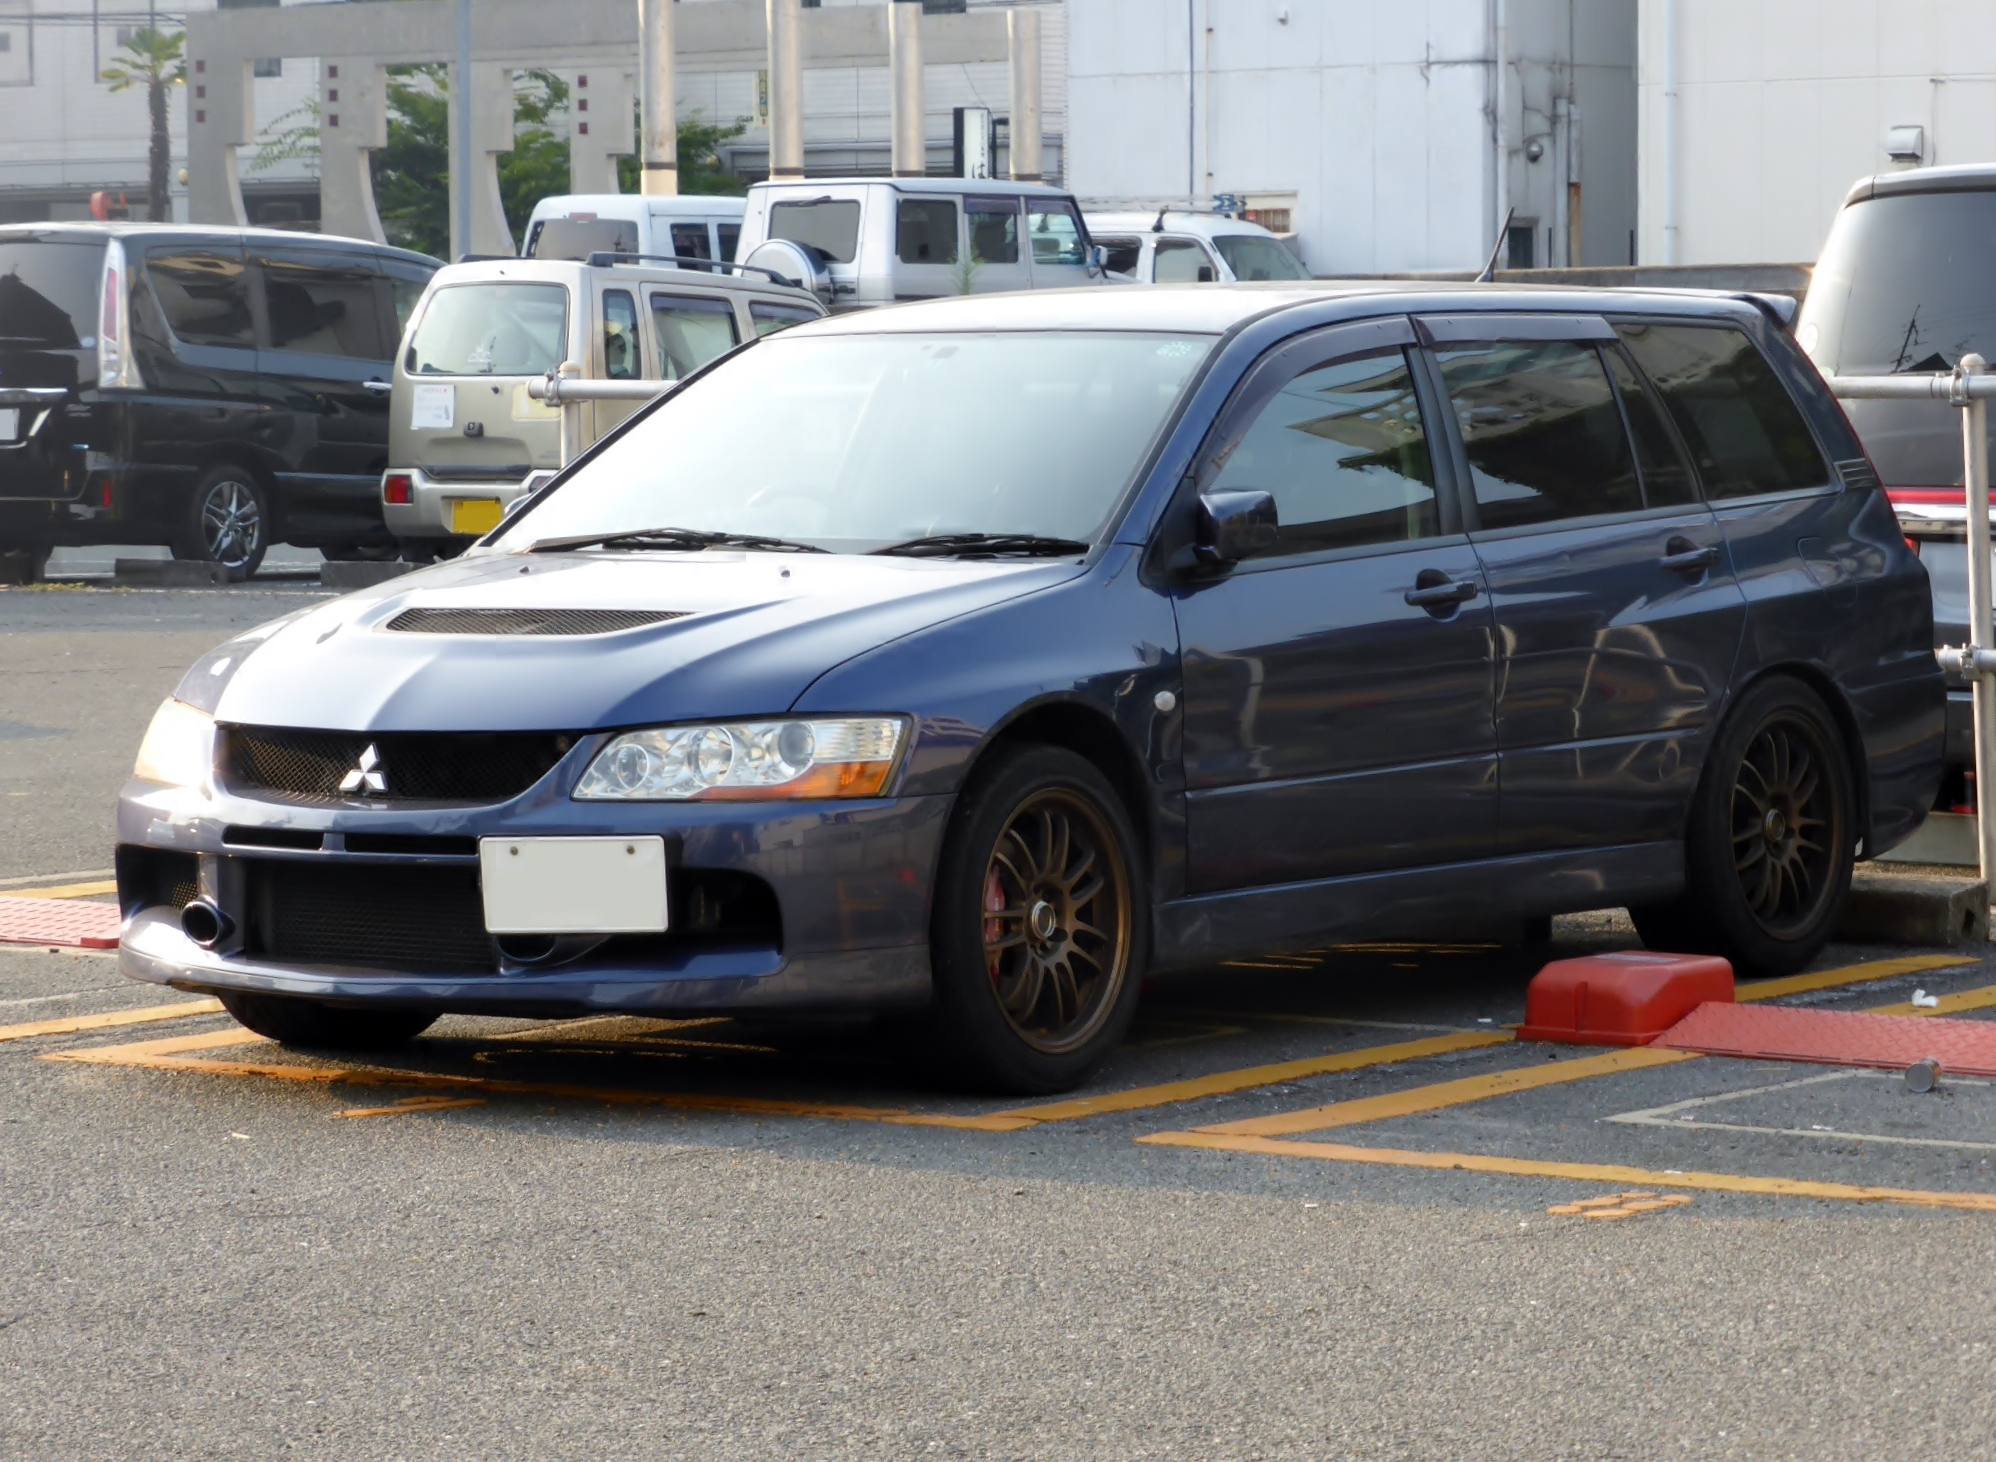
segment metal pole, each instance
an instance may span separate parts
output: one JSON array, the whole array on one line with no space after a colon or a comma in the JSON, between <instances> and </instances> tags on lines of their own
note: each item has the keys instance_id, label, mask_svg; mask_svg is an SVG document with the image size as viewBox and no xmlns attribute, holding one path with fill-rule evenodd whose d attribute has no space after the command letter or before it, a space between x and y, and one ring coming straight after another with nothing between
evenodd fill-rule
<instances>
[{"instance_id":1,"label":"metal pole","mask_svg":"<svg viewBox=\"0 0 1996 1462\"><path fill-rule=\"evenodd\" d=\"M1988 404L1968 383L1985 371L1984 358L1972 353L1963 356L1957 369L1962 423L1969 588L1969 636L1972 664L1981 661L1979 653L1996 648L1996 627L1992 627L1991 556L1989 514ZM1996 812L1989 803L1996 794L1996 681L1986 671L1970 675L1975 749L1977 834L1981 877L1987 882L1996 871Z\"/></svg>"},{"instance_id":2,"label":"metal pole","mask_svg":"<svg viewBox=\"0 0 1996 1462\"><path fill-rule=\"evenodd\" d=\"M769 175L771 179L801 179L804 175L801 118L801 56L798 0L767 0L769 64Z\"/></svg>"},{"instance_id":3,"label":"metal pole","mask_svg":"<svg viewBox=\"0 0 1996 1462\"><path fill-rule=\"evenodd\" d=\"M638 0L640 34L641 108L642 143L640 189L644 195L673 196L679 192L676 145L675 54L673 7L677 0Z\"/></svg>"},{"instance_id":4,"label":"metal pole","mask_svg":"<svg viewBox=\"0 0 1996 1462\"><path fill-rule=\"evenodd\" d=\"M1041 16L1036 8L1015 7L1007 12L1010 83L1010 123L1009 169L1012 180L1027 182L1043 181L1043 150Z\"/></svg>"},{"instance_id":5,"label":"metal pole","mask_svg":"<svg viewBox=\"0 0 1996 1462\"><path fill-rule=\"evenodd\" d=\"M452 189L451 253L453 260L470 251L472 244L472 204L473 182L471 0L456 0L456 59L450 83L450 165Z\"/></svg>"},{"instance_id":6,"label":"metal pole","mask_svg":"<svg viewBox=\"0 0 1996 1462\"><path fill-rule=\"evenodd\" d=\"M893 0L889 7L890 62L892 83L890 172L894 177L921 177L927 174L921 37L922 8L918 0Z\"/></svg>"},{"instance_id":7,"label":"metal pole","mask_svg":"<svg viewBox=\"0 0 1996 1462\"><path fill-rule=\"evenodd\" d=\"M1663 0L1660 17L1662 32L1662 112L1660 164L1663 175L1661 182L1662 241L1663 265L1678 264L1677 134L1678 130L1677 25L1675 0Z\"/></svg>"}]
</instances>

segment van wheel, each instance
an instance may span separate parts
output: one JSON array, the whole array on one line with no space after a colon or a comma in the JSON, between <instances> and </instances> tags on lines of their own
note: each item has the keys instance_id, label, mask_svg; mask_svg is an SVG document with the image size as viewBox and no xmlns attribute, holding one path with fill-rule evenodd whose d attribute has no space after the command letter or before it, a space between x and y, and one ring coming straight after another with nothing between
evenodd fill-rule
<instances>
[{"instance_id":1,"label":"van wheel","mask_svg":"<svg viewBox=\"0 0 1996 1462\"><path fill-rule=\"evenodd\" d=\"M237 467L225 465L208 470L198 482L183 511L171 547L176 559L221 564L231 582L243 582L255 572L266 553L269 521L264 492L251 473Z\"/></svg>"},{"instance_id":2,"label":"van wheel","mask_svg":"<svg viewBox=\"0 0 1996 1462\"><path fill-rule=\"evenodd\" d=\"M1686 885L1682 896L1668 904L1630 910L1638 931L1651 948L1724 955L1743 974L1765 977L1792 973L1806 966L1832 936L1844 906L1854 864L1855 818L1849 758L1841 730L1818 694L1796 680L1776 676L1753 687L1723 725L1693 802L1686 835Z\"/></svg>"},{"instance_id":3,"label":"van wheel","mask_svg":"<svg viewBox=\"0 0 1996 1462\"><path fill-rule=\"evenodd\" d=\"M935 1000L923 1025L930 1061L950 1079L1008 1093L1036 1094L1066 1090L1083 1082L1121 1040L1133 1013L1147 953L1148 903L1133 830L1118 796L1093 764L1065 749L1027 746L1003 751L960 797L941 862L930 928Z\"/></svg>"},{"instance_id":4,"label":"van wheel","mask_svg":"<svg viewBox=\"0 0 1996 1462\"><path fill-rule=\"evenodd\" d=\"M217 995L225 1009L239 1023L255 1033L287 1045L317 1049L361 1051L394 1049L407 1043L438 1019L437 1012L351 1009L301 998L223 991Z\"/></svg>"},{"instance_id":5,"label":"van wheel","mask_svg":"<svg viewBox=\"0 0 1996 1462\"><path fill-rule=\"evenodd\" d=\"M48 562L53 552L53 545L44 541L10 542L0 539L0 584L29 585L44 582Z\"/></svg>"}]
</instances>

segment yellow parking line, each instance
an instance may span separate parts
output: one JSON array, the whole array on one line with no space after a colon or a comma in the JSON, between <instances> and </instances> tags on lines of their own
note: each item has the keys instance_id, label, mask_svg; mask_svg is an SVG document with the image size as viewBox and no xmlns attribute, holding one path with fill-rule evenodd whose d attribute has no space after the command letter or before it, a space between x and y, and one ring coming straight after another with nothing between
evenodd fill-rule
<instances>
[{"instance_id":1,"label":"yellow parking line","mask_svg":"<svg viewBox=\"0 0 1996 1462\"><path fill-rule=\"evenodd\" d=\"M434 1096L409 1098L390 1106L347 1109L334 1114L335 1118L352 1119L400 1115L483 1106L487 1104L484 1098L463 1098Z\"/></svg>"},{"instance_id":2,"label":"yellow parking line","mask_svg":"<svg viewBox=\"0 0 1996 1462\"><path fill-rule=\"evenodd\" d=\"M1531 1161L1462 1153L1436 1153L1197 1132L1167 1132L1136 1139L1145 1144L1436 1170L1458 1170L1524 1177L1543 1178L1859 1202L1889 1202L1928 1207L1996 1212L1996 1194L1913 1190L1704 1172L1661 1172L1617 1165Z\"/></svg>"},{"instance_id":3,"label":"yellow parking line","mask_svg":"<svg viewBox=\"0 0 1996 1462\"><path fill-rule=\"evenodd\" d=\"M224 1009L218 1000L203 999L158 1006L83 1016L59 1018L0 1027L0 1042L43 1036L65 1034L218 1013Z\"/></svg>"},{"instance_id":4,"label":"yellow parking line","mask_svg":"<svg viewBox=\"0 0 1996 1462\"><path fill-rule=\"evenodd\" d=\"M1871 1008L1867 1013L1889 1015L1902 1015L1926 1017L1946 1016L1996 1007L1996 986L1987 986L1938 997L1938 1004L1931 1006L1914 1006L1909 1002Z\"/></svg>"},{"instance_id":5,"label":"yellow parking line","mask_svg":"<svg viewBox=\"0 0 1996 1462\"><path fill-rule=\"evenodd\" d=\"M1736 1000L1742 1003L1760 1001L1897 977L1908 974L1975 963L1972 958L1953 955L1914 956L1863 963L1851 966L1782 978L1747 982L1737 987Z\"/></svg>"},{"instance_id":6,"label":"yellow parking line","mask_svg":"<svg viewBox=\"0 0 1996 1462\"><path fill-rule=\"evenodd\" d=\"M117 886L114 880L33 887L0 889L0 898L39 899L63 899L88 897L116 893Z\"/></svg>"}]
</instances>

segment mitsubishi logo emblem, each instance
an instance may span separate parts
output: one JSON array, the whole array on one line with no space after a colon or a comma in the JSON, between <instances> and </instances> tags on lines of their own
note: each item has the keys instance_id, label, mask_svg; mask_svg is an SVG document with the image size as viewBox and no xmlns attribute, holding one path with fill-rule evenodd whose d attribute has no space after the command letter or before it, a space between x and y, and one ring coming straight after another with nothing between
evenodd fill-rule
<instances>
[{"instance_id":1,"label":"mitsubishi logo emblem","mask_svg":"<svg viewBox=\"0 0 1996 1462\"><path fill-rule=\"evenodd\" d=\"M347 772L339 784L339 791L349 793L358 791L381 793L386 791L386 778L375 745L369 744L361 753L354 769Z\"/></svg>"}]
</instances>

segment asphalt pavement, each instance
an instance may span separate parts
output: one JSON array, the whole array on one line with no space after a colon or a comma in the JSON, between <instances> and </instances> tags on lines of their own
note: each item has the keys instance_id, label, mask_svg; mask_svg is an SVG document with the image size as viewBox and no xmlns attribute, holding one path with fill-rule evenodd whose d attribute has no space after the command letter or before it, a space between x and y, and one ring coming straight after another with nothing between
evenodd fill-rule
<instances>
[{"instance_id":1,"label":"asphalt pavement","mask_svg":"<svg viewBox=\"0 0 1996 1462\"><path fill-rule=\"evenodd\" d=\"M1985 1387L1996 1339L1996 1085L1954 1078L1922 1097L1891 1076L1722 1058L1603 1066L1598 1051L1514 1041L1527 980L1545 959L1636 944L1624 916L1561 919L1551 950L1377 944L1239 964L1153 985L1127 1048L1074 1100L1024 1104L929 1088L863 1027L607 1020L555 1024L451 1017L394 1059L340 1060L259 1043L187 994L124 982L107 954L0 948L0 1454L25 1457L652 1458L1959 1458L1996 1451ZM0 891L88 887L110 864L110 806L150 712L198 652L321 591L291 582L218 591L0 589ZM1917 989L1969 1020L1996 1009L1989 951L1835 945L1778 1003L1904 1008Z\"/></svg>"}]
</instances>

